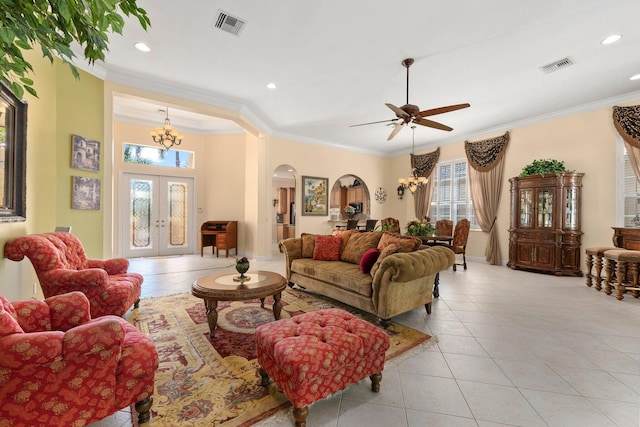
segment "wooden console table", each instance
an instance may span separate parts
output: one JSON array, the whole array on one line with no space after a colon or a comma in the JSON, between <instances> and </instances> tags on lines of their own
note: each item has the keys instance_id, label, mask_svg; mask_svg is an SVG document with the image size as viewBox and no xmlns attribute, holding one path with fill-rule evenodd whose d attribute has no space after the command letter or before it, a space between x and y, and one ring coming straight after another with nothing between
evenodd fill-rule
<instances>
[{"instance_id":1,"label":"wooden console table","mask_svg":"<svg viewBox=\"0 0 640 427\"><path fill-rule=\"evenodd\" d=\"M640 250L640 228L622 227L612 227L614 231L613 238L612 238L614 246L625 249L632 250Z\"/></svg>"},{"instance_id":2,"label":"wooden console table","mask_svg":"<svg viewBox=\"0 0 640 427\"><path fill-rule=\"evenodd\" d=\"M201 256L203 256L203 251L204 247L211 246L213 251L219 256L219 249L225 250L227 258L228 257L230 249L235 249L237 257L237 221L207 221L201 225Z\"/></svg>"}]
</instances>

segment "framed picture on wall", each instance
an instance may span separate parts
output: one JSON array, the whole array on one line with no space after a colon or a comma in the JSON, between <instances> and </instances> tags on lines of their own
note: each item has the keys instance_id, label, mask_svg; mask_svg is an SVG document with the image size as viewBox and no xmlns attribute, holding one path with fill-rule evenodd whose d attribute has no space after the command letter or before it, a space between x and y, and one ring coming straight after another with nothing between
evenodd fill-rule
<instances>
[{"instance_id":1,"label":"framed picture on wall","mask_svg":"<svg viewBox=\"0 0 640 427\"><path fill-rule=\"evenodd\" d=\"M302 215L328 216L328 178L302 176L302 203Z\"/></svg>"},{"instance_id":2,"label":"framed picture on wall","mask_svg":"<svg viewBox=\"0 0 640 427\"><path fill-rule=\"evenodd\" d=\"M87 178L87 177L72 176L72 209L87 210L100 210L100 199L101 183L100 179Z\"/></svg>"},{"instance_id":3,"label":"framed picture on wall","mask_svg":"<svg viewBox=\"0 0 640 427\"><path fill-rule=\"evenodd\" d=\"M100 142L95 140L88 139L78 135L72 135L72 156L71 167L73 168L86 170L96 172L98 172L100 168Z\"/></svg>"}]
</instances>

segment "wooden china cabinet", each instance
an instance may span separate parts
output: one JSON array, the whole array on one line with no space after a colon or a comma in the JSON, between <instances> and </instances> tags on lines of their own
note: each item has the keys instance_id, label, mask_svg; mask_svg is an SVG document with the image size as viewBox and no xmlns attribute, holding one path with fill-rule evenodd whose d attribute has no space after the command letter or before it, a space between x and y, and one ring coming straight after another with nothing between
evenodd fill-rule
<instances>
[{"instance_id":1,"label":"wooden china cabinet","mask_svg":"<svg viewBox=\"0 0 640 427\"><path fill-rule=\"evenodd\" d=\"M556 174L535 175L511 178L511 211L508 266L514 269L524 269L561 275L573 275L582 276L580 259L581 231L581 194L583 173L568 172Z\"/></svg>"}]
</instances>

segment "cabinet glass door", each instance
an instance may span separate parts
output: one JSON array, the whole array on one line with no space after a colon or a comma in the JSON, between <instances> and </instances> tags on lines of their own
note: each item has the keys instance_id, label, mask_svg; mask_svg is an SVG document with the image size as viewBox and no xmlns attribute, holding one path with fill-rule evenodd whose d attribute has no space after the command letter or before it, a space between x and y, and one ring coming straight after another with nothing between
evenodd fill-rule
<instances>
[{"instance_id":1,"label":"cabinet glass door","mask_svg":"<svg viewBox=\"0 0 640 427\"><path fill-rule=\"evenodd\" d=\"M572 229L578 229L578 219L577 192L577 188L566 188L565 209L565 228Z\"/></svg>"},{"instance_id":2,"label":"cabinet glass door","mask_svg":"<svg viewBox=\"0 0 640 427\"><path fill-rule=\"evenodd\" d=\"M520 227L532 227L533 223L533 213L532 190L521 190L520 193Z\"/></svg>"},{"instance_id":3,"label":"cabinet glass door","mask_svg":"<svg viewBox=\"0 0 640 427\"><path fill-rule=\"evenodd\" d=\"M546 228L551 228L553 225L553 190L538 190L537 227Z\"/></svg>"}]
</instances>

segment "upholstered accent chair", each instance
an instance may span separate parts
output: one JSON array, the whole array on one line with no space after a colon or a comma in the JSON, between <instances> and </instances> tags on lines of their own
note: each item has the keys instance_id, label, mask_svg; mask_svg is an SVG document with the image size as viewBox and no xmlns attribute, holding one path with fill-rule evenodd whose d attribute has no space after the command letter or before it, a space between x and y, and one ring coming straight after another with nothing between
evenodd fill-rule
<instances>
[{"instance_id":1,"label":"upholstered accent chair","mask_svg":"<svg viewBox=\"0 0 640 427\"><path fill-rule=\"evenodd\" d=\"M89 302L80 291L49 297L44 301L31 300L10 302L0 294L0 405L0 426L85 426L135 404L140 424L150 419L155 372L158 367L158 354L153 341L125 320L116 316L105 316L91 320Z\"/></svg>"},{"instance_id":2,"label":"upholstered accent chair","mask_svg":"<svg viewBox=\"0 0 640 427\"><path fill-rule=\"evenodd\" d=\"M29 258L35 270L45 298L73 291L83 292L89 300L91 307L91 316L95 318L104 315L122 316L133 304L136 308L141 294L142 275L135 273L128 273L128 260L124 258L117 258L102 260L87 258L83 246L75 235L65 232L55 232L22 236L9 241L5 244L5 256L14 261L21 261L25 256Z\"/></svg>"},{"instance_id":3,"label":"upholstered accent chair","mask_svg":"<svg viewBox=\"0 0 640 427\"><path fill-rule=\"evenodd\" d=\"M441 236L452 236L453 234L453 221L446 219L441 219L436 221L435 226L435 231L436 235Z\"/></svg>"},{"instance_id":4,"label":"upholstered accent chair","mask_svg":"<svg viewBox=\"0 0 640 427\"><path fill-rule=\"evenodd\" d=\"M470 227L470 221L467 219L460 219L456 224L453 235L452 247L451 248L455 254L462 254L463 263L454 263L452 267L455 272L457 265L462 265L465 271L467 269L466 258L466 246L468 238Z\"/></svg>"},{"instance_id":5,"label":"upholstered accent chair","mask_svg":"<svg viewBox=\"0 0 640 427\"><path fill-rule=\"evenodd\" d=\"M381 220L381 224L383 227L385 226L389 226L392 228L389 230L385 230L392 233L397 234L401 234L401 231L399 221L395 218L389 217Z\"/></svg>"}]
</instances>

